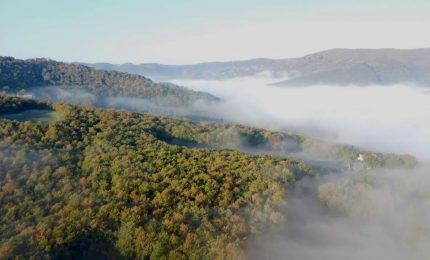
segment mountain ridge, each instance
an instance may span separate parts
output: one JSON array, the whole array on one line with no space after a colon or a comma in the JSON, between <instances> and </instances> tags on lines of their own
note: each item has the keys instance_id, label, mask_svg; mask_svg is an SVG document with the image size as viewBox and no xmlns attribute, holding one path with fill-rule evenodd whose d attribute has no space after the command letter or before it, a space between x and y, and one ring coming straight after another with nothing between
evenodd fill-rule
<instances>
[{"instance_id":1,"label":"mountain ridge","mask_svg":"<svg viewBox=\"0 0 430 260\"><path fill-rule=\"evenodd\" d=\"M258 58L254 59L223 62L209 62L186 65L167 65L156 63L143 63L137 64L127 63L118 65L106 63L85 64L97 68L135 73L160 80L183 79L205 79L216 80L240 77L254 76L268 71L275 78L280 78L279 82L274 83L278 86L303 86L323 84L348 85L366 85L379 84L384 85L408 83L426 86L430 86L430 48L406 49L385 48L381 49L355 49L335 48L295 58L278 59ZM281 81L287 75L288 79Z\"/></svg>"}]
</instances>

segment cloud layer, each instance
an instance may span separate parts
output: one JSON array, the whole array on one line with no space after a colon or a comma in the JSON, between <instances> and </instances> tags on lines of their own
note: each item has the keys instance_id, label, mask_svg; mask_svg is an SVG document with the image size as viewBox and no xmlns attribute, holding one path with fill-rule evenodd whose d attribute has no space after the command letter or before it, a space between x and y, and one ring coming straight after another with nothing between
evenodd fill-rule
<instances>
[{"instance_id":1,"label":"cloud layer","mask_svg":"<svg viewBox=\"0 0 430 260\"><path fill-rule=\"evenodd\" d=\"M223 98L224 102L215 107L205 108L206 112L225 119L260 127L268 127L274 129L295 129L308 134L333 141L350 144L381 152L409 153L423 160L430 160L430 90L421 88L402 85L357 87L353 86L344 87L336 86L317 86L301 88L285 88L268 86L274 79L263 77L246 78L218 81L202 81L176 80L172 82L197 90L205 91Z\"/></svg>"}]
</instances>

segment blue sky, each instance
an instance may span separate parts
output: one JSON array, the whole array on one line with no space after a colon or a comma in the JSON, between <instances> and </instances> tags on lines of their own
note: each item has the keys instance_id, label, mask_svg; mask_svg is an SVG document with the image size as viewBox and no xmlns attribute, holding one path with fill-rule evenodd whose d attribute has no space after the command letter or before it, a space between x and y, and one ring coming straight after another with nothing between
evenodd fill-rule
<instances>
[{"instance_id":1,"label":"blue sky","mask_svg":"<svg viewBox=\"0 0 430 260\"><path fill-rule=\"evenodd\" d=\"M349 0L314 1L308 0L228 0L207 1L203 0L157 0L115 0L0 0L0 55L16 56L20 58L45 57L68 61L86 61L91 62L102 61L118 63L127 62L159 62L176 64L218 60L243 59L258 57L280 58L304 55L310 52L337 47L360 48L375 48L386 47L407 48L430 47L430 18L428 14L430 7L430 1L426 0L372 0L353 1Z\"/></svg>"}]
</instances>

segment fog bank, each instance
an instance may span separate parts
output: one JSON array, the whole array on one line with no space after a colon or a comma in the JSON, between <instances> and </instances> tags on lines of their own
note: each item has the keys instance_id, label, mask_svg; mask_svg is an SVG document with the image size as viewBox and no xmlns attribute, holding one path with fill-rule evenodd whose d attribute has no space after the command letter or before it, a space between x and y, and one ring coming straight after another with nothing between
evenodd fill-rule
<instances>
[{"instance_id":1,"label":"fog bank","mask_svg":"<svg viewBox=\"0 0 430 260\"><path fill-rule=\"evenodd\" d=\"M285 231L277 234L272 233L260 238L250 246L248 253L249 259L309 259L332 260L391 259L395 260L410 259L425 259L430 253L430 224L428 220L430 216L430 180L429 169L420 168L412 171L375 171L364 173L348 173L325 176L320 180L305 180L298 184L296 189L289 194L288 221ZM316 193L309 195L309 189Z\"/></svg>"},{"instance_id":2,"label":"fog bank","mask_svg":"<svg viewBox=\"0 0 430 260\"><path fill-rule=\"evenodd\" d=\"M267 85L280 80L264 77L255 78L238 78L230 80L215 81L209 80L174 80L173 83L188 87L194 90L206 91L225 100L216 106L197 108L208 114L237 122L259 127L271 128L275 130L292 129L321 138L336 142L346 143L381 152L409 153L422 160L430 160L430 94L428 89L404 85L386 86L369 86L365 87L351 86L318 86L295 88L284 88Z\"/></svg>"},{"instance_id":3,"label":"fog bank","mask_svg":"<svg viewBox=\"0 0 430 260\"><path fill-rule=\"evenodd\" d=\"M364 169L352 172L333 173L316 178L303 179L288 193L287 224L274 231L259 237L248 248L247 255L249 259L319 259L323 260L364 259L423 259L430 254L430 174L429 167L410 170L372 170ZM205 91L223 98L223 102L211 107L200 106L199 109L206 109L206 113L226 119L254 126L279 130L291 129L331 141L349 144L380 152L401 153L409 153L424 161L430 161L430 93L428 89L404 85L359 87L321 86L294 88L284 88L267 85L278 79L259 77L217 81L191 81L177 80L173 82L196 90Z\"/></svg>"}]
</instances>

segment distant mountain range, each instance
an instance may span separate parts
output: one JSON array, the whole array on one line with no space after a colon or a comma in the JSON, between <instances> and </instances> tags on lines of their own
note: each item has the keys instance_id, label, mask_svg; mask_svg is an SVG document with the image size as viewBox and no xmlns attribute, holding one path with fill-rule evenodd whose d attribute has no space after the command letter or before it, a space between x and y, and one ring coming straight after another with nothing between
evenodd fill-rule
<instances>
[{"instance_id":1,"label":"distant mountain range","mask_svg":"<svg viewBox=\"0 0 430 260\"><path fill-rule=\"evenodd\" d=\"M215 80L268 74L280 80L274 83L279 86L305 86L322 84L345 85L385 85L407 83L426 86L430 86L430 48L405 50L395 49L335 49L324 51L298 58L284 59L256 59L240 61L222 62L212 62L190 65L166 65L154 63L138 64L127 63L119 65L105 63L85 64L98 69L119 71L143 75L157 80L164 81L174 79L215 79Z\"/></svg>"}]
</instances>

